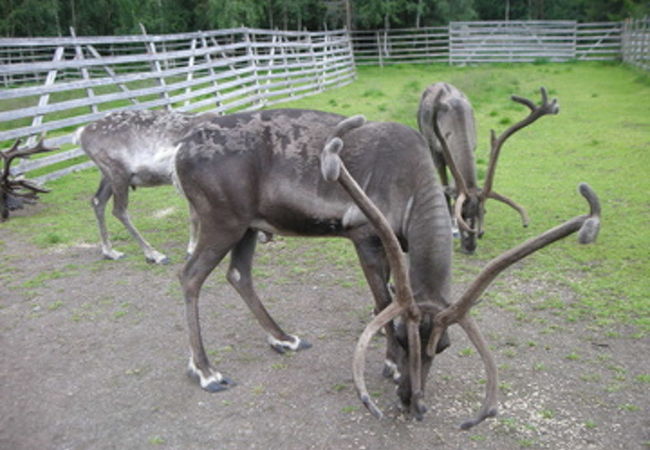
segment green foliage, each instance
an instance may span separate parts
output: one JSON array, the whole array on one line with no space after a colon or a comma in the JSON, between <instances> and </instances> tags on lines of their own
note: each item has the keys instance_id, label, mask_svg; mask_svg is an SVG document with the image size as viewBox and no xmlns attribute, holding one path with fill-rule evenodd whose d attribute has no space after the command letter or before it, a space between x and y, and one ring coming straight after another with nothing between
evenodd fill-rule
<instances>
[{"instance_id":1,"label":"green foliage","mask_svg":"<svg viewBox=\"0 0 650 450\"><path fill-rule=\"evenodd\" d=\"M7 0L0 3L0 35L9 37L20 36L44 36L67 35L70 26L74 27L78 35L140 34L140 23L144 24L149 33L170 33L244 26L256 28L300 30L305 29L316 30L346 27L349 19L352 29L371 29L444 25L451 21L476 20L528 20L575 19L581 21L616 21L650 14L650 4L645 0L537 0L501 2L490 0L345 0L339 1L317 0L41 0Z\"/></svg>"}]
</instances>

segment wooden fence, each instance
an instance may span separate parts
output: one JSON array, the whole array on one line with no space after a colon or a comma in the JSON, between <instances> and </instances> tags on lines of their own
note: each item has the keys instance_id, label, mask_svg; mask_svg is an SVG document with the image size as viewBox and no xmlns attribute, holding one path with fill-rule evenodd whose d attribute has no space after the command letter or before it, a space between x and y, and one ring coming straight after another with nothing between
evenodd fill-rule
<instances>
[{"instance_id":1,"label":"wooden fence","mask_svg":"<svg viewBox=\"0 0 650 450\"><path fill-rule=\"evenodd\" d=\"M617 22L579 24L575 21L483 21L479 22L453 22L443 27L417 28L352 32L352 38L356 63L360 65L377 65L409 63L429 63L442 62L459 65L473 63L496 62L531 62L539 60L557 61L578 60L614 60L621 57L621 23Z\"/></svg>"},{"instance_id":2,"label":"wooden fence","mask_svg":"<svg viewBox=\"0 0 650 450\"><path fill-rule=\"evenodd\" d=\"M626 20L623 26L624 27L622 48L623 60L628 63L636 66L645 70L650 70L650 18L646 17L642 19Z\"/></svg>"},{"instance_id":3,"label":"wooden fence","mask_svg":"<svg viewBox=\"0 0 650 450\"><path fill-rule=\"evenodd\" d=\"M118 109L171 108L183 111L214 111L223 113L263 107L313 94L328 89L350 83L356 75L350 39L346 31L314 32L287 32L241 28L237 29L167 35L148 35L143 28L143 35L103 37L75 37L51 38L19 39L0 39L0 80L7 88L0 91L0 145L5 149L17 138L27 138L30 144L42 133L47 133L46 145L70 147L72 133L81 125L102 117L109 111ZM33 179L41 183L92 165L79 148L68 148L59 152L19 164L11 172L22 173L38 170Z\"/></svg>"}]
</instances>

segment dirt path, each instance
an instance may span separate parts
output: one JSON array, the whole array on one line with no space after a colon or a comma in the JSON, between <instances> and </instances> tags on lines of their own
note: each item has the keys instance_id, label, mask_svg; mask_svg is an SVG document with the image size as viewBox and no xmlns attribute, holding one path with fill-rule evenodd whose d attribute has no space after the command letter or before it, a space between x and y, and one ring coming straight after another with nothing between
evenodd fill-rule
<instances>
[{"instance_id":1,"label":"dirt path","mask_svg":"<svg viewBox=\"0 0 650 450\"><path fill-rule=\"evenodd\" d=\"M502 307L482 304L477 318L492 346L500 369L500 415L468 432L459 431L458 425L477 410L483 391L481 361L456 329L452 332L452 347L439 358L429 380L426 400L432 407L422 423L408 420L397 411L393 385L381 377L382 341L378 338L369 356L366 376L369 388L388 417L380 421L371 417L356 398L351 377L351 359L355 342L370 317L370 295L343 270L324 261L323 270L295 270L279 262L300 256L288 254L281 241L261 248L266 263L257 265L259 290L273 315L288 330L312 341L314 348L292 356L279 356L266 345L264 333L219 272L212 275L203 293L201 306L205 341L212 360L239 384L234 389L218 394L206 394L184 375L188 355L183 305L176 277L180 262L165 267L143 266L136 255L119 262L99 261L96 246L78 246L45 251L28 244L22 237L0 228L0 449L136 449L145 448L212 449L405 449L428 448L453 449L650 449L649 341L607 336L583 322L571 324L545 310L524 309L535 321L522 321ZM506 279L524 289L541 289L533 283L517 280L515 270Z\"/></svg>"}]
</instances>

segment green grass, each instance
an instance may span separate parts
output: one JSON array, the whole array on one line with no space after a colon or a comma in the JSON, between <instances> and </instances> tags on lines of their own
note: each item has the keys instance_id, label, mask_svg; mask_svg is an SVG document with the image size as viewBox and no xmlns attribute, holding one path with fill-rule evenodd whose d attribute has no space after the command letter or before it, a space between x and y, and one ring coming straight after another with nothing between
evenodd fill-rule
<instances>
[{"instance_id":1,"label":"green grass","mask_svg":"<svg viewBox=\"0 0 650 450\"><path fill-rule=\"evenodd\" d=\"M495 189L526 207L531 219L530 227L522 228L517 214L506 206L492 201L487 203L486 232L474 257L455 253L455 278L466 281L475 261L485 262L530 237L586 211L586 204L576 191L579 182L588 182L600 196L603 211L601 232L596 244L581 247L573 237L537 252L511 272L522 279L540 281L540 286L555 285L573 293L570 303L544 290L525 294L506 286L497 297L487 292L483 306L492 308L499 303L524 321L529 320L520 309L527 304L535 311L555 314L570 327L579 322L616 336L643 336L650 331L650 291L648 250L650 246L650 178L650 75L620 64L577 63L490 65L458 68L441 65L410 65L358 68L358 80L350 85L280 106L327 110L347 115L364 114L369 120L396 121L415 128L419 98L423 88L437 81L451 82L466 93L474 105L478 136L477 160L480 175L485 172L490 128L498 133L527 114L526 108L509 100L512 93L540 102L539 88L544 85L560 103L560 115L545 117L512 137L503 147L495 180ZM25 234L42 247L98 242L94 217L88 203L100 176L93 169L49 183L54 192L42 196L43 210L31 217L13 219L2 225ZM139 190L130 197L130 210L134 223L153 244L178 260L183 257L187 236L186 207L172 187ZM298 272L319 266L323 259L342 268L354 268L355 280L364 283L351 245L345 241L284 238L282 252L293 256L285 261ZM131 262L142 259L140 251L121 225L111 217L108 224L116 248L129 254ZM614 332L618 326L626 331L622 334ZM549 331L558 325L547 324ZM155 217L168 210L164 217Z\"/></svg>"}]
</instances>

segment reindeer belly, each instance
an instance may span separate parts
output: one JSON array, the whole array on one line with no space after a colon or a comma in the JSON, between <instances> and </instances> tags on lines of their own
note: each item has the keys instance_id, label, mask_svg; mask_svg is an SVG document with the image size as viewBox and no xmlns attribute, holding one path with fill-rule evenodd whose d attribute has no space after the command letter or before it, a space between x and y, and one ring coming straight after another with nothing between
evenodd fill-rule
<instances>
[{"instance_id":1,"label":"reindeer belly","mask_svg":"<svg viewBox=\"0 0 650 450\"><path fill-rule=\"evenodd\" d=\"M341 236L345 231L341 217L329 217L317 215L305 215L298 211L292 211L289 209L283 209L272 215L262 218L258 218L252 221L251 226L260 230L275 234L295 236Z\"/></svg>"},{"instance_id":2,"label":"reindeer belly","mask_svg":"<svg viewBox=\"0 0 650 450\"><path fill-rule=\"evenodd\" d=\"M274 189L269 189L268 184L258 209L258 214L255 221L255 227L269 232L286 235L309 236L340 236L345 232L344 217L346 210L349 206L349 202L338 197L340 193L332 191L330 185L316 195L317 190L307 189L303 186L284 184L280 186L274 183Z\"/></svg>"}]
</instances>

